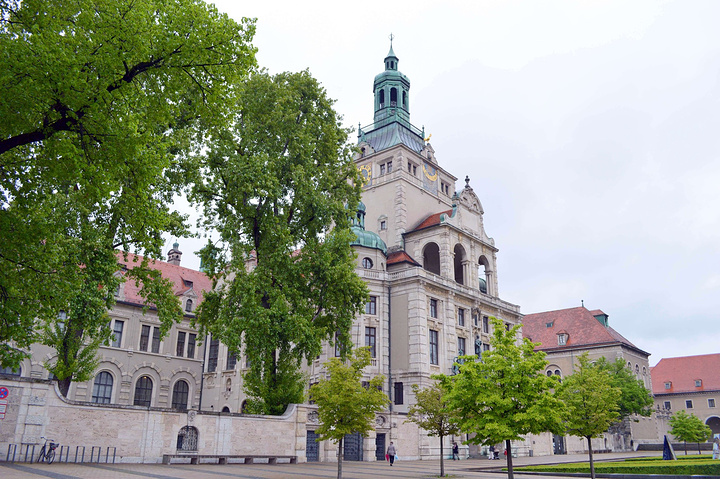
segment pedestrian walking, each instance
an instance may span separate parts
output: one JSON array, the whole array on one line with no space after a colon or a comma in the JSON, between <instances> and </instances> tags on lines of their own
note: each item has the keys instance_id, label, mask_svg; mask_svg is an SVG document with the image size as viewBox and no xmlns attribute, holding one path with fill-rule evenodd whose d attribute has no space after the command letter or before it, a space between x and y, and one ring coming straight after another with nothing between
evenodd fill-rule
<instances>
[{"instance_id":1,"label":"pedestrian walking","mask_svg":"<svg viewBox=\"0 0 720 479\"><path fill-rule=\"evenodd\" d=\"M386 454L387 454L391 466L393 465L396 457L396 447L395 447L393 442L391 441L389 446L388 446Z\"/></svg>"},{"instance_id":2,"label":"pedestrian walking","mask_svg":"<svg viewBox=\"0 0 720 479\"><path fill-rule=\"evenodd\" d=\"M459 460L459 447L457 443L458 442L453 442L453 449L452 447L453 455L453 460Z\"/></svg>"},{"instance_id":3,"label":"pedestrian walking","mask_svg":"<svg viewBox=\"0 0 720 479\"><path fill-rule=\"evenodd\" d=\"M716 435L713 442L713 452L712 459L719 459L720 457L720 437Z\"/></svg>"},{"instance_id":4,"label":"pedestrian walking","mask_svg":"<svg viewBox=\"0 0 720 479\"><path fill-rule=\"evenodd\" d=\"M489 448L489 452L488 457L490 460L494 460L495 458L495 446L493 445L492 444Z\"/></svg>"}]
</instances>

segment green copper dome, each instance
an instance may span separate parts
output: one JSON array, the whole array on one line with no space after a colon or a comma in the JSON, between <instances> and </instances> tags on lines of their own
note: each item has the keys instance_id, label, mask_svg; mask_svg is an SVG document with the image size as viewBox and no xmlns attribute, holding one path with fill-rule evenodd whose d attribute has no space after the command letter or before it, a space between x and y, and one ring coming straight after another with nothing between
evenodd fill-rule
<instances>
[{"instance_id":1,"label":"green copper dome","mask_svg":"<svg viewBox=\"0 0 720 479\"><path fill-rule=\"evenodd\" d=\"M353 224L351 227L352 232L356 234L356 240L351 241L351 246L360 246L379 250L383 252L383 254L387 255L387 247L383 240L375 233L370 231L366 231L364 227L364 219L366 210L366 206L361 202L359 202L356 216L353 220Z\"/></svg>"}]
</instances>

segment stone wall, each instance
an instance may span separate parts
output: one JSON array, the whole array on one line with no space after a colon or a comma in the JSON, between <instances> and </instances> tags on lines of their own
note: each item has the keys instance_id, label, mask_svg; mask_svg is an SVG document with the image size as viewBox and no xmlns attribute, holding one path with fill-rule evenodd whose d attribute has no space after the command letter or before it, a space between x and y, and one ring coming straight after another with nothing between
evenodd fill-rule
<instances>
[{"instance_id":1,"label":"stone wall","mask_svg":"<svg viewBox=\"0 0 720 479\"><path fill-rule=\"evenodd\" d=\"M117 462L161 462L162 455L176 452L178 434L183 427L192 426L198 429L197 454L257 454L298 455L298 462L305 462L307 405L293 405L281 416L265 416L226 414L193 411L181 412L166 409L111 405L98 405L66 400L59 395L54 382L22 378L12 379L0 379L0 386L9 389L5 418L0 419L0 460L4 460L10 444L41 444L41 436L49 437L64 446L70 446L72 460L76 446L85 446L88 455L92 446L101 447L104 456L107 447L116 447Z\"/></svg>"}]
</instances>

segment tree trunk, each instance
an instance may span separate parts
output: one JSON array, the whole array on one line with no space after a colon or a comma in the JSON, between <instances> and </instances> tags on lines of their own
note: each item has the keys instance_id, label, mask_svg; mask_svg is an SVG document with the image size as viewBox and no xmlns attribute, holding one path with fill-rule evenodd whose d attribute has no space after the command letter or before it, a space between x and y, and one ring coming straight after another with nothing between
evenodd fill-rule
<instances>
[{"instance_id":1,"label":"tree trunk","mask_svg":"<svg viewBox=\"0 0 720 479\"><path fill-rule=\"evenodd\" d=\"M591 436L586 436L587 442L588 442L589 460L590 467L591 479L595 479L595 474L593 458L593 453L591 440Z\"/></svg>"},{"instance_id":2,"label":"tree trunk","mask_svg":"<svg viewBox=\"0 0 720 479\"><path fill-rule=\"evenodd\" d=\"M343 438L341 438L338 444L339 447L338 452L338 466L337 479L342 479L342 469L343 447Z\"/></svg>"},{"instance_id":3,"label":"tree trunk","mask_svg":"<svg viewBox=\"0 0 720 479\"><path fill-rule=\"evenodd\" d=\"M441 435L439 436L440 440L440 477L445 477L444 466L444 446L443 441L444 437L445 436Z\"/></svg>"},{"instance_id":4,"label":"tree trunk","mask_svg":"<svg viewBox=\"0 0 720 479\"><path fill-rule=\"evenodd\" d=\"M514 479L513 466L512 461L512 457L511 442L508 438L508 440L506 440L506 447L505 445L506 456L508 471L508 479Z\"/></svg>"},{"instance_id":5,"label":"tree trunk","mask_svg":"<svg viewBox=\"0 0 720 479\"><path fill-rule=\"evenodd\" d=\"M70 386L72 381L70 377L64 379L60 380L60 379L57 380L59 389L63 397L67 398Z\"/></svg>"},{"instance_id":6,"label":"tree trunk","mask_svg":"<svg viewBox=\"0 0 720 479\"><path fill-rule=\"evenodd\" d=\"M684 441L684 447L685 455L687 455L687 441Z\"/></svg>"},{"instance_id":7,"label":"tree trunk","mask_svg":"<svg viewBox=\"0 0 720 479\"><path fill-rule=\"evenodd\" d=\"M697 443L698 449L698 454L701 455L700 443L699 442Z\"/></svg>"}]
</instances>

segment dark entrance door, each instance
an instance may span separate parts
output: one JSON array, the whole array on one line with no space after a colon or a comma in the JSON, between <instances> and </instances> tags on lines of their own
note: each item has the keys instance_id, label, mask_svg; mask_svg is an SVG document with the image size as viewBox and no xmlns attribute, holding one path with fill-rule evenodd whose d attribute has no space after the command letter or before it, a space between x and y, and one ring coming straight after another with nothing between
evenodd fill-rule
<instances>
[{"instance_id":1,"label":"dark entrance door","mask_svg":"<svg viewBox=\"0 0 720 479\"><path fill-rule=\"evenodd\" d=\"M343 454L345 460L352 461L362 461L363 459L362 436L358 433L354 433L345 435L344 441L344 450Z\"/></svg>"},{"instance_id":2,"label":"dark entrance door","mask_svg":"<svg viewBox=\"0 0 720 479\"><path fill-rule=\"evenodd\" d=\"M385 447L386 439L386 433L381 433L383 434L378 433L375 440L376 450L376 461L385 461L385 455L386 445Z\"/></svg>"},{"instance_id":3,"label":"dark entrance door","mask_svg":"<svg viewBox=\"0 0 720 479\"><path fill-rule=\"evenodd\" d=\"M314 431L307 431L306 446L306 458L308 462L319 462L319 444L316 440L318 436Z\"/></svg>"},{"instance_id":4,"label":"dark entrance door","mask_svg":"<svg viewBox=\"0 0 720 479\"><path fill-rule=\"evenodd\" d=\"M553 450L555 455L559 455L566 454L565 446L564 441L564 436L557 435L553 435Z\"/></svg>"}]
</instances>

